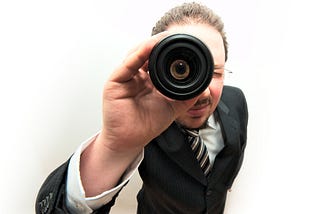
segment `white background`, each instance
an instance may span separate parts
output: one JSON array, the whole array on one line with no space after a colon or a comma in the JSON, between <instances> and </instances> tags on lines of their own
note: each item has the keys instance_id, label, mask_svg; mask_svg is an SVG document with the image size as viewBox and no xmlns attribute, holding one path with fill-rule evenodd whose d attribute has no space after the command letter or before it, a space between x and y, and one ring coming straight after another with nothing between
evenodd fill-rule
<instances>
[{"instance_id":1,"label":"white background","mask_svg":"<svg viewBox=\"0 0 320 214\"><path fill-rule=\"evenodd\" d=\"M127 0L108 1L98 0L28 0L0 1L0 143L0 213L34 213L34 201L41 184L50 172L66 160L81 142L99 130L101 122L101 91L105 81L115 66L120 63L128 50L150 35L151 29L155 23L166 10L184 1L164 0L159 1ZM225 83L240 87L246 93L250 115L248 134L248 143L244 164L229 196L226 209L226 214L313 213L319 213L320 209L318 205L320 172L319 171L319 90L318 66L319 58L319 19L317 1L307 0L223 0L210 0L204 2L221 16L224 21L230 45L230 56L226 67L233 71L233 75ZM125 213L135 213L135 181L126 188L129 193L120 195L131 199L119 199L119 210L129 208Z\"/></svg>"}]
</instances>

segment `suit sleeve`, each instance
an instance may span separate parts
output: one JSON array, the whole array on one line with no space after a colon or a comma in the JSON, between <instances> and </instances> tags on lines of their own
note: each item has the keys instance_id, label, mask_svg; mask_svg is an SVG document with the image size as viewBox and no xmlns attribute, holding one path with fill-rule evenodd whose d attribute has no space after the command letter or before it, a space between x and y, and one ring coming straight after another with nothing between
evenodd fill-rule
<instances>
[{"instance_id":1,"label":"suit sleeve","mask_svg":"<svg viewBox=\"0 0 320 214\"><path fill-rule=\"evenodd\" d=\"M67 209L66 198L66 186L67 174L70 158L69 160L53 171L46 179L42 185L39 191L36 199L35 208L35 214L67 214L72 213ZM94 214L104 214L109 213L111 208L115 204L115 200L119 193L117 193L110 202L98 209L92 212Z\"/></svg>"},{"instance_id":2,"label":"suit sleeve","mask_svg":"<svg viewBox=\"0 0 320 214\"><path fill-rule=\"evenodd\" d=\"M143 158L143 151L128 168L120 180L118 185L111 190L107 190L98 196L90 198L85 198L82 185L80 179L79 167L81 154L86 147L92 142L96 135L90 138L81 145L69 160L51 173L47 178L40 189L36 202L36 213L94 213L108 213L110 209L114 204L116 198L121 190L128 182L140 164Z\"/></svg>"},{"instance_id":3,"label":"suit sleeve","mask_svg":"<svg viewBox=\"0 0 320 214\"><path fill-rule=\"evenodd\" d=\"M238 160L233 173L232 174L231 178L227 184L227 187L230 188L239 172L243 162L245 150L247 142L247 135L248 115L248 111L247 102L244 94L241 89L234 87L229 86L225 86L224 92L225 91L226 92L223 96L227 97L226 101L229 101L228 106L232 107L232 112L233 118L234 118L238 121L240 129L239 134L239 148L240 150Z\"/></svg>"},{"instance_id":4,"label":"suit sleeve","mask_svg":"<svg viewBox=\"0 0 320 214\"><path fill-rule=\"evenodd\" d=\"M69 160L63 164L51 173L46 179L42 185L39 191L36 199L35 210L36 214L65 214L71 212L67 209L66 202L66 182ZM109 213L111 208L115 204L115 200L119 193L117 193L110 202L98 209L92 212L95 214L105 213Z\"/></svg>"},{"instance_id":5,"label":"suit sleeve","mask_svg":"<svg viewBox=\"0 0 320 214\"><path fill-rule=\"evenodd\" d=\"M69 160L59 167L49 175L42 185L38 193L35 206L35 210L37 214L52 213L68 213L65 202L65 186L66 174L68 166Z\"/></svg>"},{"instance_id":6,"label":"suit sleeve","mask_svg":"<svg viewBox=\"0 0 320 214\"><path fill-rule=\"evenodd\" d=\"M241 118L240 124L241 132L240 140L241 148L241 152L240 156L239 163L236 170L237 172L238 173L242 164L244 156L244 152L246 147L247 141L247 134L248 116L248 111L247 102L245 96L241 90L239 92L241 95L241 101L240 101L242 109L241 107L241 109L239 118Z\"/></svg>"}]
</instances>

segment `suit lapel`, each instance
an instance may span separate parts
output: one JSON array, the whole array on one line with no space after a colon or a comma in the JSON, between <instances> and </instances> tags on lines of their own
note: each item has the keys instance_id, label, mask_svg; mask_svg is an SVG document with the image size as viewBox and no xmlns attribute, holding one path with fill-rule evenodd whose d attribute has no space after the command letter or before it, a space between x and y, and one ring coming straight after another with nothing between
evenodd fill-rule
<instances>
[{"instance_id":1,"label":"suit lapel","mask_svg":"<svg viewBox=\"0 0 320 214\"><path fill-rule=\"evenodd\" d=\"M197 161L194 157L191 149L187 143L186 143L184 134L180 130L180 129L176 123L173 123L167 130L156 139L160 148L168 155L170 159L174 161L180 167L197 180L206 186L207 181Z\"/></svg>"},{"instance_id":2,"label":"suit lapel","mask_svg":"<svg viewBox=\"0 0 320 214\"><path fill-rule=\"evenodd\" d=\"M218 183L223 184L226 182L217 182L219 181L227 179L232 175L226 173L226 169L230 167L231 162L236 158L237 154L240 154L239 143L239 123L235 119L230 116L229 109L221 100L214 114L219 121L225 145L222 151L216 156L211 175L210 174L210 179L212 179L213 183ZM221 190L221 191L225 191L225 186L219 186L219 185L215 187Z\"/></svg>"},{"instance_id":3,"label":"suit lapel","mask_svg":"<svg viewBox=\"0 0 320 214\"><path fill-rule=\"evenodd\" d=\"M156 140L160 148L167 154L169 158L173 161L187 173L204 185L207 185L207 180L202 171L197 160L193 156L191 149L185 140L185 137L176 123L173 123L166 131L156 138ZM221 100L214 114L218 119L220 123L222 129L222 133L224 138L225 148L227 147L229 151L233 150L237 150L238 146L237 140L239 129L239 123L235 120L229 115L229 108ZM214 172L215 175L220 173L218 172ZM218 168L220 166L215 166Z\"/></svg>"},{"instance_id":4,"label":"suit lapel","mask_svg":"<svg viewBox=\"0 0 320 214\"><path fill-rule=\"evenodd\" d=\"M239 136L240 125L238 121L231 117L229 113L229 109L224 103L221 99L217 108L217 111L215 111L216 117L219 120L221 128L222 128L222 132L224 139L225 146L227 146L233 149L235 149L239 146L238 143L237 137Z\"/></svg>"}]
</instances>

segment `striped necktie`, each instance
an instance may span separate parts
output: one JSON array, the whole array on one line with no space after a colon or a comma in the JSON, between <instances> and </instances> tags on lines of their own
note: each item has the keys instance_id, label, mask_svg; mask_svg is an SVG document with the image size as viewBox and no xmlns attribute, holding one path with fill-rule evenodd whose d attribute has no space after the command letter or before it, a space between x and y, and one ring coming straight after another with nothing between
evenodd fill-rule
<instances>
[{"instance_id":1,"label":"striped necktie","mask_svg":"<svg viewBox=\"0 0 320 214\"><path fill-rule=\"evenodd\" d=\"M187 135L188 141L190 144L191 148L195 155L195 156L199 163L201 168L206 176L207 176L210 171L211 166L210 165L209 155L206 147L204 143L199 134L199 131L197 130L189 130L185 129Z\"/></svg>"}]
</instances>

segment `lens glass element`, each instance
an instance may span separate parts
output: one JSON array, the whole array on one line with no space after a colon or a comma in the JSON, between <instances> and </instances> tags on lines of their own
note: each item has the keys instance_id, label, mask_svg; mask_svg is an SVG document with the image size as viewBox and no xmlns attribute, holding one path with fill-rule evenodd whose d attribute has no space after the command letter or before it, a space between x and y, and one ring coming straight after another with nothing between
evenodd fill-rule
<instances>
[{"instance_id":1,"label":"lens glass element","mask_svg":"<svg viewBox=\"0 0 320 214\"><path fill-rule=\"evenodd\" d=\"M183 60L175 60L170 66L170 72L173 78L177 80L181 80L185 79L189 76L190 72L190 68L187 62Z\"/></svg>"}]
</instances>

